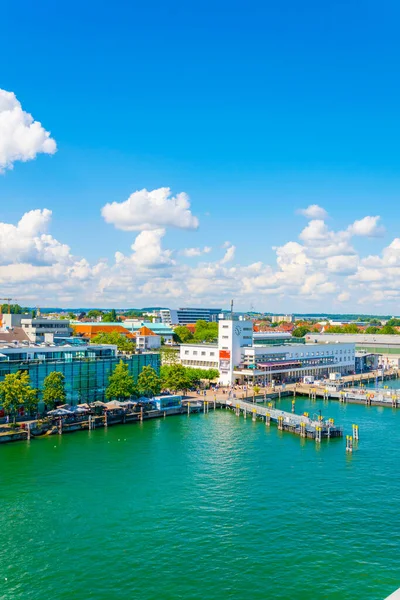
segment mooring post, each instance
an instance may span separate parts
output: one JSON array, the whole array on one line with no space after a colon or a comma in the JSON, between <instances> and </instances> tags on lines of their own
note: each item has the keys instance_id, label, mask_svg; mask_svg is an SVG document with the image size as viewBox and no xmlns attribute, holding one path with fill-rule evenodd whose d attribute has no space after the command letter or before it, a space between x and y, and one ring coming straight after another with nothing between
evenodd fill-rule
<instances>
[{"instance_id":1,"label":"mooring post","mask_svg":"<svg viewBox=\"0 0 400 600\"><path fill-rule=\"evenodd\" d=\"M255 408L253 409L253 413L252 420L255 421L256 421L256 409Z\"/></svg>"},{"instance_id":2,"label":"mooring post","mask_svg":"<svg viewBox=\"0 0 400 600\"><path fill-rule=\"evenodd\" d=\"M283 416L278 416L278 428L279 430L283 430Z\"/></svg>"},{"instance_id":3,"label":"mooring post","mask_svg":"<svg viewBox=\"0 0 400 600\"><path fill-rule=\"evenodd\" d=\"M292 400L292 413L295 413L295 400Z\"/></svg>"},{"instance_id":4,"label":"mooring post","mask_svg":"<svg viewBox=\"0 0 400 600\"><path fill-rule=\"evenodd\" d=\"M270 427L270 422L271 418L269 413L267 413L266 416L266 426Z\"/></svg>"},{"instance_id":5,"label":"mooring post","mask_svg":"<svg viewBox=\"0 0 400 600\"><path fill-rule=\"evenodd\" d=\"M352 452L353 450L353 440L352 436L347 435L346 438L346 452Z\"/></svg>"},{"instance_id":6,"label":"mooring post","mask_svg":"<svg viewBox=\"0 0 400 600\"><path fill-rule=\"evenodd\" d=\"M62 432L62 419L60 416L59 421L59 433L61 436Z\"/></svg>"},{"instance_id":7,"label":"mooring post","mask_svg":"<svg viewBox=\"0 0 400 600\"><path fill-rule=\"evenodd\" d=\"M27 440L30 440L31 438L30 423L29 421L27 424Z\"/></svg>"},{"instance_id":8,"label":"mooring post","mask_svg":"<svg viewBox=\"0 0 400 600\"><path fill-rule=\"evenodd\" d=\"M359 429L358 425L354 424L353 423L352 428L353 436L354 440L359 440Z\"/></svg>"},{"instance_id":9,"label":"mooring post","mask_svg":"<svg viewBox=\"0 0 400 600\"><path fill-rule=\"evenodd\" d=\"M187 407L187 414L190 415L190 403L188 400Z\"/></svg>"},{"instance_id":10,"label":"mooring post","mask_svg":"<svg viewBox=\"0 0 400 600\"><path fill-rule=\"evenodd\" d=\"M104 427L106 428L108 427L108 423L107 410L106 410L104 414Z\"/></svg>"}]
</instances>

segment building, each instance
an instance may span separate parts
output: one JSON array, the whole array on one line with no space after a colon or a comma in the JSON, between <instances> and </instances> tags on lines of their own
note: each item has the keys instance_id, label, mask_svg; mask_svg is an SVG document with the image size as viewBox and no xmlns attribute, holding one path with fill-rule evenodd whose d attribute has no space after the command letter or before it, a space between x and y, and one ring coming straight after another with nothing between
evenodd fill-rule
<instances>
[{"instance_id":1,"label":"building","mask_svg":"<svg viewBox=\"0 0 400 600\"><path fill-rule=\"evenodd\" d=\"M294 320L293 315L272 315L271 318L271 322L274 323L282 323L280 322L288 323L292 323Z\"/></svg>"},{"instance_id":2,"label":"building","mask_svg":"<svg viewBox=\"0 0 400 600\"><path fill-rule=\"evenodd\" d=\"M159 310L162 322L167 325L184 325L196 323L197 321L202 320L209 322L215 322L219 320L219 316L221 313L222 309L206 308L180 308L176 310L168 309Z\"/></svg>"},{"instance_id":3,"label":"building","mask_svg":"<svg viewBox=\"0 0 400 600\"><path fill-rule=\"evenodd\" d=\"M58 338L64 338L72 336L72 329L69 320L61 319L53 319L42 317L37 317L33 318L22 314L4 314L2 318L2 329L6 331L11 331L16 328L21 328L28 337L30 341L37 343L48 341L50 342Z\"/></svg>"},{"instance_id":4,"label":"building","mask_svg":"<svg viewBox=\"0 0 400 600\"><path fill-rule=\"evenodd\" d=\"M400 335L370 334L334 334L330 333L318 334L311 333L306 336L306 340L310 341L340 343L346 342L355 344L356 351L368 354L376 354L378 357L378 366L385 368L400 368Z\"/></svg>"},{"instance_id":5,"label":"building","mask_svg":"<svg viewBox=\"0 0 400 600\"><path fill-rule=\"evenodd\" d=\"M180 344L180 364L203 369L218 368L220 375L219 381L224 385L247 382L258 383L265 383L269 381L295 381L306 375L317 377L327 376L330 372L339 372L343 374L355 373L355 348L353 343L325 344L305 343L294 338L269 337L274 334L267 334L255 341L251 322L240 318L219 320L219 333L218 344Z\"/></svg>"},{"instance_id":6,"label":"building","mask_svg":"<svg viewBox=\"0 0 400 600\"><path fill-rule=\"evenodd\" d=\"M136 343L136 349L139 351L149 351L159 349L161 346L161 336L157 335L151 330L147 327L143 326L135 333Z\"/></svg>"},{"instance_id":7,"label":"building","mask_svg":"<svg viewBox=\"0 0 400 600\"><path fill-rule=\"evenodd\" d=\"M180 410L182 406L182 396L176 395L167 395L165 396L155 396L154 400L157 410L168 411Z\"/></svg>"},{"instance_id":8,"label":"building","mask_svg":"<svg viewBox=\"0 0 400 600\"><path fill-rule=\"evenodd\" d=\"M5 375L19 371L25 371L29 373L32 387L41 390L46 376L53 371L58 371L63 373L65 377L65 386L68 402L74 404L104 400L109 377L117 363L122 360L128 365L130 373L137 379L144 366L151 365L159 374L160 364L160 357L158 353L137 354L127 357L118 355L117 347L113 345L88 345L81 340L72 338L70 343L62 345L35 344L29 345L18 343L0 345L0 382L4 379Z\"/></svg>"},{"instance_id":9,"label":"building","mask_svg":"<svg viewBox=\"0 0 400 600\"><path fill-rule=\"evenodd\" d=\"M141 320L125 320L124 322L94 323L85 323L73 322L72 324L76 332L88 339L90 339L100 331L111 332L116 331L121 334L125 335L129 338L134 339L137 331L144 326L163 339L164 343L168 344L172 344L173 340L173 332L172 328L161 323L154 323Z\"/></svg>"}]
</instances>

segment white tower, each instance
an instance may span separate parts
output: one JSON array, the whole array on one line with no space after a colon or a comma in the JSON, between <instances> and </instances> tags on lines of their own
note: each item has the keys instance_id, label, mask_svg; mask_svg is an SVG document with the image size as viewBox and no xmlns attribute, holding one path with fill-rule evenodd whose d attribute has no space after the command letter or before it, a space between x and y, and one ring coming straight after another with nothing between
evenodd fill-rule
<instances>
[{"instance_id":1,"label":"white tower","mask_svg":"<svg viewBox=\"0 0 400 600\"><path fill-rule=\"evenodd\" d=\"M220 380L223 385L231 385L234 381L233 371L237 369L242 360L242 348L245 346L251 346L253 342L253 338L252 331L253 331L252 322L241 319L237 319L232 315L230 319L224 319L219 321L219 333L218 346L219 362Z\"/></svg>"}]
</instances>

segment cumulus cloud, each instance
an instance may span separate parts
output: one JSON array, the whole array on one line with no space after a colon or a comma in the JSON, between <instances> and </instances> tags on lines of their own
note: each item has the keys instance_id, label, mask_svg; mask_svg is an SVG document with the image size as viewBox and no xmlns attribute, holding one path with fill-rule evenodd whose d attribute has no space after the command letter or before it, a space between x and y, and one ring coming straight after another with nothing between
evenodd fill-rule
<instances>
[{"instance_id":1,"label":"cumulus cloud","mask_svg":"<svg viewBox=\"0 0 400 600\"><path fill-rule=\"evenodd\" d=\"M349 234L353 236L370 237L379 237L383 235L385 230L379 223L380 219L380 216L367 216L360 220L356 220L353 224L349 226L348 230Z\"/></svg>"},{"instance_id":2,"label":"cumulus cloud","mask_svg":"<svg viewBox=\"0 0 400 600\"><path fill-rule=\"evenodd\" d=\"M69 246L60 243L50 235L46 234L47 229L50 222L52 213L49 209L38 210L26 212L16 225L0 222L0 264L30 263L34 265L41 264L51 264L68 259L70 252Z\"/></svg>"},{"instance_id":3,"label":"cumulus cloud","mask_svg":"<svg viewBox=\"0 0 400 600\"><path fill-rule=\"evenodd\" d=\"M31 114L24 111L20 103L13 92L10 92L0 89L0 173L2 173L7 169L13 169L13 164L17 161L26 161L34 159L38 153L54 154L57 148L55 140L50 137L50 133L44 129L39 121L35 121Z\"/></svg>"},{"instance_id":4,"label":"cumulus cloud","mask_svg":"<svg viewBox=\"0 0 400 600\"><path fill-rule=\"evenodd\" d=\"M102 208L101 213L106 222L112 224L118 229L129 231L135 231L156 230L161 228L172 227L187 229L196 229L199 224L198 218L192 214L188 195L182 192L172 197L170 188L166 187L149 191L145 189L134 192L126 201L108 203Z\"/></svg>"},{"instance_id":5,"label":"cumulus cloud","mask_svg":"<svg viewBox=\"0 0 400 600\"><path fill-rule=\"evenodd\" d=\"M258 261L239 265L235 259L235 245L231 243L220 244L222 257L210 261L208 246L187 248L178 252L164 247L166 228L148 229L138 232L128 253L116 252L113 260L100 259L93 264L85 258L73 256L68 245L57 240L50 233L52 214L47 208L26 213L17 224L0 223L0 285L3 295L9 294L29 304L42 303L50 304L70 302L91 305L132 305L133 299L139 304L167 302L174 305L183 300L187 303L213 303L217 299L222 306L234 297L238 305L246 306L254 298L262 299L265 307L272 304L278 309L285 303L288 308L299 306L316 308L323 301L323 308L333 307L339 302L366 302L372 306L388 302L393 304L392 313L400 297L398 286L400 275L400 238L396 238L377 255L361 256L351 246L352 236L361 229L349 226L342 231L331 230L322 219L313 219L300 234L298 241L288 241L275 248L275 260L266 263L260 255ZM200 260L180 261L176 258L183 254Z\"/></svg>"},{"instance_id":6,"label":"cumulus cloud","mask_svg":"<svg viewBox=\"0 0 400 600\"><path fill-rule=\"evenodd\" d=\"M297 212L302 215L309 219L325 219L328 215L327 211L323 208L316 204L312 204L307 207L308 208L303 209L299 209Z\"/></svg>"},{"instance_id":7,"label":"cumulus cloud","mask_svg":"<svg viewBox=\"0 0 400 600\"><path fill-rule=\"evenodd\" d=\"M193 248L195 247L190 248L186 248L182 250L181 250L180 254L187 257L195 257L210 253L212 249L212 248L208 246L204 246L203 248Z\"/></svg>"}]
</instances>

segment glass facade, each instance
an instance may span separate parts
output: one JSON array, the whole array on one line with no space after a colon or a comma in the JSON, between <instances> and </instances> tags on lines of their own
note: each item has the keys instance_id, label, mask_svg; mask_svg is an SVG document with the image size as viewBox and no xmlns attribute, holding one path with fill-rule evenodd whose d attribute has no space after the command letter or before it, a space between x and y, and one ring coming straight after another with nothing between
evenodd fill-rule
<instances>
[{"instance_id":1,"label":"glass facade","mask_svg":"<svg viewBox=\"0 0 400 600\"><path fill-rule=\"evenodd\" d=\"M151 365L159 374L160 368L160 354L148 354L134 355L127 357L118 357L110 352L98 353L82 352L83 356L79 356L79 352L74 351L70 353L62 352L63 357L49 356L42 359L28 360L20 360L14 355L12 360L0 360L0 382L4 379L5 375L19 371L25 371L29 373L32 387L41 390L46 376L53 371L59 371L65 375L65 386L68 403L76 404L105 399L105 390L108 384L108 379L114 368L121 360L127 364L130 372L134 376L135 382L144 366Z\"/></svg>"}]
</instances>

